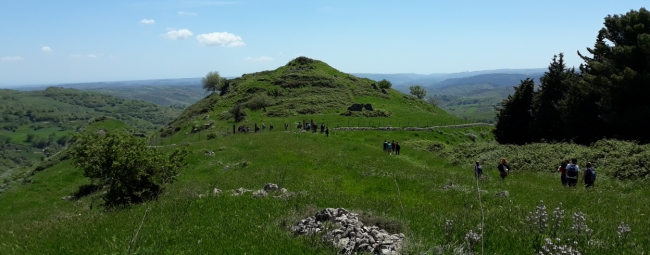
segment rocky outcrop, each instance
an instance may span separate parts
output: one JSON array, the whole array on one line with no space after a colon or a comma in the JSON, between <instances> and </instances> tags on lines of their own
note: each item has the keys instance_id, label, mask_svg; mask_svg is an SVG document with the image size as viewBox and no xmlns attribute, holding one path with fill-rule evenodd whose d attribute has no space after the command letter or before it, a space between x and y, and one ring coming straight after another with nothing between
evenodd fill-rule
<instances>
[{"instance_id":1,"label":"rocky outcrop","mask_svg":"<svg viewBox=\"0 0 650 255\"><path fill-rule=\"evenodd\" d=\"M348 212L345 208L328 208L319 212L315 215L302 220L292 227L292 232L297 235L310 235L318 233L322 233L325 240L339 249L341 254L350 254L362 252L368 252L374 254L400 254L405 236L402 234L391 234L384 230L376 226L365 226L358 218L357 214Z\"/></svg>"}]
</instances>

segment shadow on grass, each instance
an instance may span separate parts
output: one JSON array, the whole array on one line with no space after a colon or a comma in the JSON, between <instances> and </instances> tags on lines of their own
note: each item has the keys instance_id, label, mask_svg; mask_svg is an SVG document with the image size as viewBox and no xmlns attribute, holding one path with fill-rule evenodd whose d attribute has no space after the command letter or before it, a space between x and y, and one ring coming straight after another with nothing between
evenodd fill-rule
<instances>
[{"instance_id":1,"label":"shadow on grass","mask_svg":"<svg viewBox=\"0 0 650 255\"><path fill-rule=\"evenodd\" d=\"M86 196L88 196L100 190L101 187L97 185L91 184L85 184L78 187L78 189L72 195L74 198L76 200Z\"/></svg>"}]
</instances>

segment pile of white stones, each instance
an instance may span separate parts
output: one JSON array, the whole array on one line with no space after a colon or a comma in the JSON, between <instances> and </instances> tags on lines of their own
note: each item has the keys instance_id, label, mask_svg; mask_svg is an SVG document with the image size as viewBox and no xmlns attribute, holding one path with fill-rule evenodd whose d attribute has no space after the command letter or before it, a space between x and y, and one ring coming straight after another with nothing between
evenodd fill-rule
<instances>
[{"instance_id":1,"label":"pile of white stones","mask_svg":"<svg viewBox=\"0 0 650 255\"><path fill-rule=\"evenodd\" d=\"M272 197L277 198L288 198L297 194L293 192L289 192L286 188L279 188L277 184L269 183L264 186L263 189L253 191L242 187L238 188L239 189L230 190L232 196L241 196L247 193L252 191L252 196L257 198L268 197L269 193L276 194ZM223 191L214 187L213 194L216 195L222 195ZM204 194L200 194L199 197L205 196Z\"/></svg>"},{"instance_id":2,"label":"pile of white stones","mask_svg":"<svg viewBox=\"0 0 650 255\"><path fill-rule=\"evenodd\" d=\"M376 226L365 226L358 218L358 214L351 213L342 208L328 208L319 212L315 215L302 220L292 227L293 233L297 235L310 235L318 233L324 233L323 238L339 249L341 254L355 254L359 252L369 252L375 254L400 254L405 236L401 233L397 234L390 234L387 231Z\"/></svg>"}]
</instances>

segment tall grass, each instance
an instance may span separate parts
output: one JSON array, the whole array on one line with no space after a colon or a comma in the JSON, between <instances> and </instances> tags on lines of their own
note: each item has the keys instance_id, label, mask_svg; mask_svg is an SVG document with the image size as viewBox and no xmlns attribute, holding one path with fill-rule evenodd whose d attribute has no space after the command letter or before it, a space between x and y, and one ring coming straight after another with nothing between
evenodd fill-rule
<instances>
[{"instance_id":1,"label":"tall grass","mask_svg":"<svg viewBox=\"0 0 650 255\"><path fill-rule=\"evenodd\" d=\"M312 211L328 207L341 207L374 216L368 218L378 225L395 226L407 236L405 253L421 253L438 249L447 254L467 249L465 239L467 233L482 228L485 254L527 254L540 252L551 232L531 233L526 217L539 206L539 200L552 209L561 203L566 216L556 235L564 240L578 241L574 247L584 254L638 254L650 249L650 231L646 218L650 211L649 194L645 181L620 181L613 178L598 179L595 189L566 189L560 185L558 176L546 171L513 170L505 181L498 180L496 166L483 165L488 179L479 180L480 201L484 210L483 218L477 205L476 183L471 166L453 157L448 159L419 148L441 148L445 151L463 147L462 143L472 142L467 133L475 133L478 138L475 146L493 146L480 139L485 128L423 132L394 131L332 132L328 138L321 134L280 132L218 136L214 139L193 141L185 144L190 151L190 165L158 200L124 210L105 212L93 200L97 193L74 202L61 200L87 182L79 171L65 162L34 175L32 184L17 186L0 195L0 251L4 254L127 254L135 232L139 230L137 239L130 248L133 254L332 254L337 251L316 237L294 237L287 228ZM230 196L230 190L241 187L253 190L260 189L268 182L278 184L296 194L287 198L254 198L248 193L242 196ZM586 225L594 232L586 239L576 239L568 216L578 212L584 213ZM388 155L381 150L383 140L395 140L403 144L401 156ZM621 221L631 228L624 239L618 238ZM510 197L494 197L495 192L509 190ZM453 220L453 229L445 235L445 222ZM439 142L437 146L420 146L423 140ZM222 195L213 195L213 188L224 190ZM214 155L206 154L206 150L214 151Z\"/></svg>"}]
</instances>

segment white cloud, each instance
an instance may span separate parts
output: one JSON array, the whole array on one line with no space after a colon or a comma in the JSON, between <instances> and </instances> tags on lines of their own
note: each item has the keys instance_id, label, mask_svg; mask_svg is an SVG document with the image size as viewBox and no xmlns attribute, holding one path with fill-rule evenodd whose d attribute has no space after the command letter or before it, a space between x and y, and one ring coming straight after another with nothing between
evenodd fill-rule
<instances>
[{"instance_id":1,"label":"white cloud","mask_svg":"<svg viewBox=\"0 0 650 255\"><path fill-rule=\"evenodd\" d=\"M271 57L265 56L261 56L257 58L248 57L244 59L245 61L254 62L270 61L275 60Z\"/></svg>"},{"instance_id":2,"label":"white cloud","mask_svg":"<svg viewBox=\"0 0 650 255\"><path fill-rule=\"evenodd\" d=\"M178 15L185 16L197 16L197 14L192 12L179 11L178 14Z\"/></svg>"},{"instance_id":3,"label":"white cloud","mask_svg":"<svg viewBox=\"0 0 650 255\"><path fill-rule=\"evenodd\" d=\"M230 47L234 47L245 46L245 44L240 36L235 35L227 32L212 32L214 33L204 34L198 35L196 38L200 43L206 46L213 46L218 45Z\"/></svg>"},{"instance_id":4,"label":"white cloud","mask_svg":"<svg viewBox=\"0 0 650 255\"><path fill-rule=\"evenodd\" d=\"M70 57L75 58L94 58L92 59L100 57L104 54L89 54L85 55L79 54L74 54L70 55Z\"/></svg>"},{"instance_id":5,"label":"white cloud","mask_svg":"<svg viewBox=\"0 0 650 255\"><path fill-rule=\"evenodd\" d=\"M144 19L139 22L141 24L151 25L155 24L155 20L151 19Z\"/></svg>"},{"instance_id":6,"label":"white cloud","mask_svg":"<svg viewBox=\"0 0 650 255\"><path fill-rule=\"evenodd\" d=\"M52 52L52 50L49 46L45 46L40 49L44 52Z\"/></svg>"},{"instance_id":7,"label":"white cloud","mask_svg":"<svg viewBox=\"0 0 650 255\"><path fill-rule=\"evenodd\" d=\"M178 29L180 30L172 29L168 29L168 32L162 36L164 37L171 40L179 40L187 38L193 35L193 34L190 30L186 29Z\"/></svg>"},{"instance_id":8,"label":"white cloud","mask_svg":"<svg viewBox=\"0 0 650 255\"><path fill-rule=\"evenodd\" d=\"M18 61L23 60L23 58L19 56L7 56L3 57L0 57L0 60L5 61Z\"/></svg>"}]
</instances>

